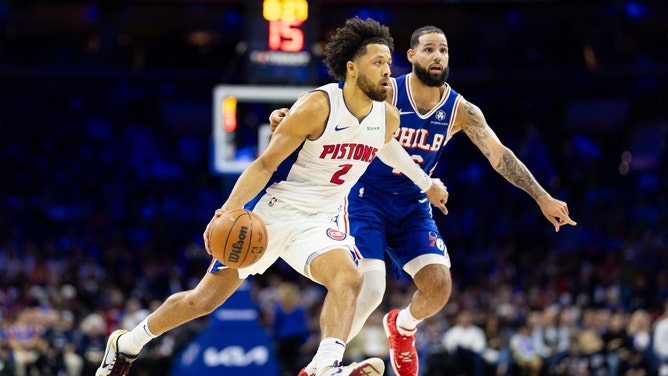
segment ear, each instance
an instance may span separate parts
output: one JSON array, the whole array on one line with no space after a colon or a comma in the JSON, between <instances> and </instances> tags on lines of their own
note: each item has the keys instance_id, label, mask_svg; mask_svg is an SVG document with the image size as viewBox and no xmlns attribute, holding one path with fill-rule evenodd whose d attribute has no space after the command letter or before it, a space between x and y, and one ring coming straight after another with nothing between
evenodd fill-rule
<instances>
[{"instance_id":1,"label":"ear","mask_svg":"<svg viewBox=\"0 0 668 376\"><path fill-rule=\"evenodd\" d=\"M353 61L349 60L346 64L348 75L352 78L356 78L357 74L358 74L358 69L357 64Z\"/></svg>"},{"instance_id":2,"label":"ear","mask_svg":"<svg viewBox=\"0 0 668 376\"><path fill-rule=\"evenodd\" d=\"M412 49L408 49L407 52L407 60L411 63L413 63L413 60L415 56L415 51Z\"/></svg>"}]
</instances>

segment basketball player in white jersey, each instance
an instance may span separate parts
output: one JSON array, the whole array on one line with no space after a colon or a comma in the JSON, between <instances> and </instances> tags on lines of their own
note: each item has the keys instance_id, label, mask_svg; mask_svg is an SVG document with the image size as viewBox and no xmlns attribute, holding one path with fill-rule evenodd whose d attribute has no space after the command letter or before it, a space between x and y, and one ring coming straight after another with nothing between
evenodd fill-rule
<instances>
[{"instance_id":1,"label":"basketball player in white jersey","mask_svg":"<svg viewBox=\"0 0 668 376\"><path fill-rule=\"evenodd\" d=\"M209 254L208 233L212 222L224 212L244 207L258 213L267 224L269 243L267 251L259 262L247 268L231 269L214 259L208 272L194 289L174 294L132 331L116 330L109 338L104 358L95 375L127 376L132 361L147 342L157 336L186 322L210 313L227 300L249 275L262 273L280 257L301 274L324 286L327 290L320 317L322 339L314 361L317 376L380 376L385 372L383 359L371 358L344 367L341 363L354 315L354 309L363 278L351 255L355 250L353 237L339 230L335 221L340 208L349 191L376 156L412 178L433 204L444 210L448 192L440 181L434 181L418 167L392 136L399 126L399 111L384 102L390 88L390 67L393 42L388 29L374 20L354 18L347 21L336 33L326 48L325 61L334 77L344 82L323 86L300 97L282 123L275 131L266 150L241 174L227 200L216 212L204 233L204 242Z\"/></svg>"},{"instance_id":2,"label":"basketball player in white jersey","mask_svg":"<svg viewBox=\"0 0 668 376\"><path fill-rule=\"evenodd\" d=\"M410 275L418 289L408 306L390 311L384 318L384 327L390 343L390 356L391 364L397 376L417 376L419 371L415 340L416 327L421 322L439 312L449 300L451 289L450 260L444 240L437 227L423 193L416 189L411 181L380 161L374 161L351 190L346 202L344 220L345 230L357 238L356 245L362 254L359 266L364 274L364 283L358 301L349 340L357 334L370 314L381 304L385 290L386 253L398 269ZM481 109L466 100L447 83L449 54L447 39L443 31L435 26L425 26L412 33L407 57L413 66L412 72L390 80L392 89L387 101L400 109L401 126L395 137L426 173L431 173L439 161L443 149L452 136L463 131L487 158L494 169L511 183L527 192L536 202L544 215L553 225L557 232L562 225L577 225L570 217L566 203L554 198L540 186L526 166L501 142L487 123ZM289 110L280 109L273 112L270 118L271 126L276 126ZM298 376L312 376L315 370L312 362Z\"/></svg>"}]
</instances>

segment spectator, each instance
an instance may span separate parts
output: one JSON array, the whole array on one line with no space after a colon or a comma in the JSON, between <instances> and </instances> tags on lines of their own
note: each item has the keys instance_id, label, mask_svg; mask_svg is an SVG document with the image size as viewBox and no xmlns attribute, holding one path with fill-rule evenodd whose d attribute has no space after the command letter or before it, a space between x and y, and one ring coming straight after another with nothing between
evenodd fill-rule
<instances>
[{"instance_id":1,"label":"spectator","mask_svg":"<svg viewBox=\"0 0 668 376\"><path fill-rule=\"evenodd\" d=\"M425 320L423 326L417 328L420 334L416 336L416 349L421 356L419 358L419 369L424 371L424 376L438 376L446 374L453 367L448 364L449 357L444 356L444 350L442 342L445 333L447 329L447 320L440 314Z\"/></svg>"},{"instance_id":2,"label":"spectator","mask_svg":"<svg viewBox=\"0 0 668 376\"><path fill-rule=\"evenodd\" d=\"M668 376L668 299L664 303L664 310L662 315L655 320L655 324L653 330L653 349L654 355L657 361L657 367L659 371L659 376Z\"/></svg>"},{"instance_id":3,"label":"spectator","mask_svg":"<svg viewBox=\"0 0 668 376\"><path fill-rule=\"evenodd\" d=\"M631 314L627 328L627 332L629 339L629 351L628 355L621 363L619 367L621 374L628 375L642 375L643 373L649 375L653 368L654 368L650 345L651 337L651 317L647 311L642 309L638 309Z\"/></svg>"},{"instance_id":4,"label":"spectator","mask_svg":"<svg viewBox=\"0 0 668 376\"><path fill-rule=\"evenodd\" d=\"M5 339L0 335L0 376L15 376L15 363L12 357L11 350Z\"/></svg>"},{"instance_id":5,"label":"spectator","mask_svg":"<svg viewBox=\"0 0 668 376\"><path fill-rule=\"evenodd\" d=\"M305 309L302 306L300 301L301 295L296 283L290 282L282 282L277 286L278 298L278 302L274 305L271 317L271 331L274 338L277 357L282 376L293 375L297 375L303 366L299 361L301 360L299 356L301 347L305 342L308 337L309 331L307 325L308 320Z\"/></svg>"},{"instance_id":6,"label":"spectator","mask_svg":"<svg viewBox=\"0 0 668 376\"><path fill-rule=\"evenodd\" d=\"M77 348L77 353L82 355L84 361L82 375L93 375L97 368L103 357L106 346L106 332L107 328L103 316L97 313L91 313L84 318L79 325L79 329L75 343Z\"/></svg>"},{"instance_id":7,"label":"spectator","mask_svg":"<svg viewBox=\"0 0 668 376\"><path fill-rule=\"evenodd\" d=\"M136 298L129 298L125 304L125 309L122 316L120 327L134 327L146 318L150 312L148 309L143 308L140 300Z\"/></svg>"},{"instance_id":8,"label":"spectator","mask_svg":"<svg viewBox=\"0 0 668 376\"><path fill-rule=\"evenodd\" d=\"M539 324L533 329L532 333L538 352L543 359L544 366L548 368L548 370L560 362L569 349L569 345L571 334L571 330L567 323L560 320L560 315L559 308L555 306L549 306L544 308L540 318ZM568 310L564 310L564 315L568 314Z\"/></svg>"},{"instance_id":9,"label":"spectator","mask_svg":"<svg viewBox=\"0 0 668 376\"><path fill-rule=\"evenodd\" d=\"M592 376L606 376L610 375L610 371L608 365L605 355L603 340L598 333L592 330L586 330L578 333L576 340L586 362L587 367L583 375Z\"/></svg>"},{"instance_id":10,"label":"spectator","mask_svg":"<svg viewBox=\"0 0 668 376\"><path fill-rule=\"evenodd\" d=\"M16 371L16 376L27 376L34 367L39 355L39 350L42 343L43 339L36 326L31 321L35 314L35 309L29 309L19 312L16 321L7 330L7 337L9 346L15 363Z\"/></svg>"},{"instance_id":11,"label":"spectator","mask_svg":"<svg viewBox=\"0 0 668 376\"><path fill-rule=\"evenodd\" d=\"M39 376L59 376L66 372L62 355L51 342L42 341L40 345L38 357L33 368Z\"/></svg>"},{"instance_id":12,"label":"spectator","mask_svg":"<svg viewBox=\"0 0 668 376\"><path fill-rule=\"evenodd\" d=\"M521 375L536 376L540 375L543 365L542 358L539 353L534 339L531 335L532 329L526 324L520 326L516 334L513 335L510 340L510 349L512 357L512 363L513 369L518 371Z\"/></svg>"},{"instance_id":13,"label":"spectator","mask_svg":"<svg viewBox=\"0 0 668 376\"><path fill-rule=\"evenodd\" d=\"M510 364L510 352L508 348L508 339L502 331L501 325L501 321L495 314L488 314L486 318L484 330L487 341L487 348L483 354L483 357L486 362L488 371L487 373L491 375L505 375L509 372Z\"/></svg>"},{"instance_id":14,"label":"spectator","mask_svg":"<svg viewBox=\"0 0 668 376\"><path fill-rule=\"evenodd\" d=\"M359 333L351 341L347 346L347 351L351 361L359 361L371 357L378 357L387 361L389 352L389 346L382 322L383 316L382 312L378 310L372 313L367 320Z\"/></svg>"},{"instance_id":15,"label":"spectator","mask_svg":"<svg viewBox=\"0 0 668 376\"><path fill-rule=\"evenodd\" d=\"M74 331L75 317L70 311L61 311L58 314L58 318L47 327L43 338L54 348L62 359L67 376L77 376L81 375L83 366L83 358L76 352L75 343L75 329Z\"/></svg>"},{"instance_id":16,"label":"spectator","mask_svg":"<svg viewBox=\"0 0 668 376\"><path fill-rule=\"evenodd\" d=\"M483 376L485 373L485 361L482 355L486 349L487 343L484 331L473 323L473 316L471 311L465 309L458 313L456 320L456 324L448 329L443 337L443 346L450 357L454 358L453 364L457 365L457 372L462 372L467 375L476 376Z\"/></svg>"},{"instance_id":17,"label":"spectator","mask_svg":"<svg viewBox=\"0 0 668 376\"><path fill-rule=\"evenodd\" d=\"M547 375L564 376L605 376L616 375L609 372L604 350L604 343L600 336L592 329L587 329L573 335L573 338L569 342L569 349L566 353L553 368L547 371Z\"/></svg>"},{"instance_id":18,"label":"spectator","mask_svg":"<svg viewBox=\"0 0 668 376\"><path fill-rule=\"evenodd\" d=\"M619 364L621 359L628 357L629 349L628 350L629 338L626 330L627 322L627 315L623 312L614 312L610 318L608 328L603 332L602 337L604 344L604 350L610 371L610 375L617 375Z\"/></svg>"}]
</instances>

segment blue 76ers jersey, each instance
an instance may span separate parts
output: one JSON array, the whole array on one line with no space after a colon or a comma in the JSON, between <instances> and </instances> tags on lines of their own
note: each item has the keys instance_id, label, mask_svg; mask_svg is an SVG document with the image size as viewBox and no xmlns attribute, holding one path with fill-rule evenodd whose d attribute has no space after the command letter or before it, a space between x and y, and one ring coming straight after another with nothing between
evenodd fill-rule
<instances>
[{"instance_id":1,"label":"blue 76ers jersey","mask_svg":"<svg viewBox=\"0 0 668 376\"><path fill-rule=\"evenodd\" d=\"M394 136L426 173L431 174L437 164L444 146L451 137L451 124L455 118L457 106L462 97L447 84L440 102L427 114L420 114L414 102L410 87L411 74L407 74L391 80L393 87L393 95L392 102L400 111L400 127ZM367 170L360 180L359 186L372 186L387 193L406 195L420 195L420 189L409 179L376 158L369 166Z\"/></svg>"}]
</instances>

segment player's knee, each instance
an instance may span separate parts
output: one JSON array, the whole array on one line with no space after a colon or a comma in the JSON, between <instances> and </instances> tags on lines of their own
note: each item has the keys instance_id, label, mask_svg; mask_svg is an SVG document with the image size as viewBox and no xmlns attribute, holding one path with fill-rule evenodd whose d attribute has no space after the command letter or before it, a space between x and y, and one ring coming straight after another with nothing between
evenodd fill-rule
<instances>
[{"instance_id":1,"label":"player's knee","mask_svg":"<svg viewBox=\"0 0 668 376\"><path fill-rule=\"evenodd\" d=\"M443 265L428 265L419 272L416 275L414 280L420 292L436 302L438 302L443 305L446 303L450 296L452 287L452 282L449 269Z\"/></svg>"},{"instance_id":2,"label":"player's knee","mask_svg":"<svg viewBox=\"0 0 668 376\"><path fill-rule=\"evenodd\" d=\"M446 272L438 273L434 276L433 283L435 293L443 299L447 300L449 297L451 292L452 284L451 276L447 268L443 268L447 271Z\"/></svg>"},{"instance_id":3,"label":"player's knee","mask_svg":"<svg viewBox=\"0 0 668 376\"><path fill-rule=\"evenodd\" d=\"M363 281L363 276L361 272L356 268L347 268L339 273L337 273L335 279L334 277L329 286L326 286L329 290L336 289L340 291L347 291L354 292L357 296L360 292L362 287Z\"/></svg>"},{"instance_id":4,"label":"player's knee","mask_svg":"<svg viewBox=\"0 0 668 376\"><path fill-rule=\"evenodd\" d=\"M365 285L360 293L360 299L363 299L371 303L373 303L377 306L381 304L384 294L384 288L377 286L367 286Z\"/></svg>"},{"instance_id":5,"label":"player's knee","mask_svg":"<svg viewBox=\"0 0 668 376\"><path fill-rule=\"evenodd\" d=\"M384 296L385 290L385 280L383 275L378 279L374 278L369 275L371 273L365 273L364 277L364 281L362 289L360 293L360 300L363 300L367 302L371 305L375 307L381 304Z\"/></svg>"}]
</instances>

